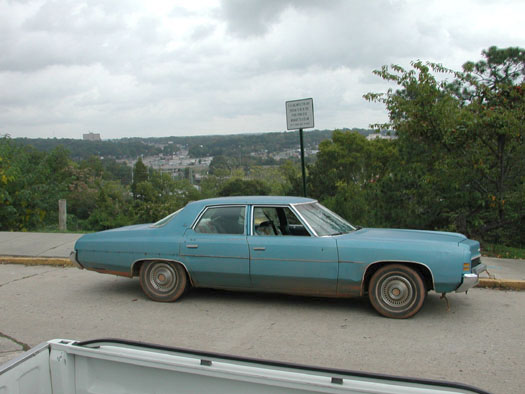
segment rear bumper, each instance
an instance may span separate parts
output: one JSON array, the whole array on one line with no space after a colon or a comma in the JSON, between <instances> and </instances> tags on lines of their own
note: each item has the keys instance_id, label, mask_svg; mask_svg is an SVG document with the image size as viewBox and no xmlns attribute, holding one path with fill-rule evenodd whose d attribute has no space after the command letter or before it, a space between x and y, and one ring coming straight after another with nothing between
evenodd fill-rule
<instances>
[{"instance_id":1,"label":"rear bumper","mask_svg":"<svg viewBox=\"0 0 525 394\"><path fill-rule=\"evenodd\" d=\"M73 265L80 269L84 269L84 268L77 260L76 255L76 251L72 251L69 257L70 261L74 264Z\"/></svg>"},{"instance_id":2,"label":"rear bumper","mask_svg":"<svg viewBox=\"0 0 525 394\"><path fill-rule=\"evenodd\" d=\"M462 282L459 287L454 291L458 293L461 292L465 292L479 283L479 274L483 272L487 271L486 264L479 264L472 269L472 273L463 274L463 278Z\"/></svg>"}]
</instances>

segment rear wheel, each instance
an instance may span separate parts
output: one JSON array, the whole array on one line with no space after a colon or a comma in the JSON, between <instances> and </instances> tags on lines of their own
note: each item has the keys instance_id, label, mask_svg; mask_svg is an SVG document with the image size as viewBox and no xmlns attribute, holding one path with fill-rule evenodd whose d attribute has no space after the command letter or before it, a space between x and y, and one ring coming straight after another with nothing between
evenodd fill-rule
<instances>
[{"instance_id":1,"label":"rear wheel","mask_svg":"<svg viewBox=\"0 0 525 394\"><path fill-rule=\"evenodd\" d=\"M177 300L184 292L187 286L187 278L184 269L181 265L175 263L163 261L151 261L143 263L140 270L140 285L145 294L154 301L167 302L171 302Z\"/></svg>"},{"instance_id":2,"label":"rear wheel","mask_svg":"<svg viewBox=\"0 0 525 394\"><path fill-rule=\"evenodd\" d=\"M380 268L372 277L369 286L369 298L372 305L381 315L392 318L408 318L416 314L421 308L424 302L426 295L426 291L424 283L418 272L407 266L399 264L391 264Z\"/></svg>"}]
</instances>

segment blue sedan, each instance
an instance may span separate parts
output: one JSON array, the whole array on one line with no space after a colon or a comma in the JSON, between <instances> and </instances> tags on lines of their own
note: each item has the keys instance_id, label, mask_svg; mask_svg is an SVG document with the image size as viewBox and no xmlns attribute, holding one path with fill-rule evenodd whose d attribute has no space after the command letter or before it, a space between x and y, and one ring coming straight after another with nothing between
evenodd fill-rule
<instances>
[{"instance_id":1,"label":"blue sedan","mask_svg":"<svg viewBox=\"0 0 525 394\"><path fill-rule=\"evenodd\" d=\"M156 223L131 226L85 235L77 241L71 259L78 267L99 272L130 277L138 276L144 293L153 300L166 302L175 301L191 286L246 291L258 291L333 297L368 296L373 307L382 315L393 318L408 318L420 311L429 289L441 293L466 291L478 283L479 274L487 269L480 261L480 244L457 233L411 230L360 228L354 226L312 199L293 197L226 197L193 202Z\"/></svg>"}]
</instances>

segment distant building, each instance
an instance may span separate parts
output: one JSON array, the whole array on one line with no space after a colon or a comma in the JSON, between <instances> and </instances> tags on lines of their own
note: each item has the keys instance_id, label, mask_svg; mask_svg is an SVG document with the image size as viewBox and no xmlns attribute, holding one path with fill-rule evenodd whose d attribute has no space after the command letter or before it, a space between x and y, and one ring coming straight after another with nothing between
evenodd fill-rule
<instances>
[{"instance_id":1,"label":"distant building","mask_svg":"<svg viewBox=\"0 0 525 394\"><path fill-rule=\"evenodd\" d=\"M100 133L94 133L90 132L87 134L83 134L83 140L92 141L101 141L101 138Z\"/></svg>"},{"instance_id":2,"label":"distant building","mask_svg":"<svg viewBox=\"0 0 525 394\"><path fill-rule=\"evenodd\" d=\"M369 134L366 138L367 140L382 139L386 139L390 140L398 138L396 136L380 134L381 133L375 133L373 134Z\"/></svg>"}]
</instances>

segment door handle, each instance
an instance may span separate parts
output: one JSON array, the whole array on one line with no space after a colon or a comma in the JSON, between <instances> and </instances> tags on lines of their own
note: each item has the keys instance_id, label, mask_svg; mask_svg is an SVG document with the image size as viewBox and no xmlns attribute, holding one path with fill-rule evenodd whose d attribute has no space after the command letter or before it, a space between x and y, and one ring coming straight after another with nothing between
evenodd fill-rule
<instances>
[{"instance_id":1,"label":"door handle","mask_svg":"<svg viewBox=\"0 0 525 394\"><path fill-rule=\"evenodd\" d=\"M256 251L264 251L267 249L264 247L254 247L253 250Z\"/></svg>"},{"instance_id":2,"label":"door handle","mask_svg":"<svg viewBox=\"0 0 525 394\"><path fill-rule=\"evenodd\" d=\"M187 244L186 247L191 249L195 249L199 247L198 246L197 244Z\"/></svg>"}]
</instances>

